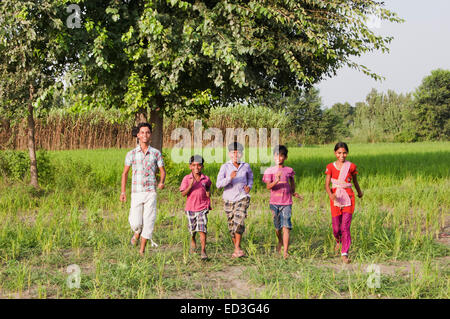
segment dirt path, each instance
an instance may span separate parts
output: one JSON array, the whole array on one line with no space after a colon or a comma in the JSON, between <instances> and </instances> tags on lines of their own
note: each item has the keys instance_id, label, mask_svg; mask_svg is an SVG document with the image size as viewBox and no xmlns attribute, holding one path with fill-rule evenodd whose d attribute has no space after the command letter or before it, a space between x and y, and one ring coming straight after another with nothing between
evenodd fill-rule
<instances>
[{"instance_id":1,"label":"dirt path","mask_svg":"<svg viewBox=\"0 0 450 319\"><path fill-rule=\"evenodd\" d=\"M201 298L203 291L212 291L216 292L221 291L225 292L223 298L260 298L260 293L264 290L265 286L257 286L253 284L246 278L244 272L247 266L228 266L220 271L207 273L201 283L194 290L177 292L166 297L175 299L184 298ZM421 277L423 272L423 261L393 261L388 263L379 263L374 265L379 266L380 276L410 276L413 270L416 276ZM313 265L318 268L326 268L331 269L337 272L353 272L366 273L368 268L372 264L362 263L341 264L339 257L328 262L321 262ZM437 264L439 268L445 269L450 267L450 256L446 256L433 259L433 264ZM215 298L222 298L219 293ZM292 276L298 278L297 273ZM345 296L340 297L345 298Z\"/></svg>"},{"instance_id":2,"label":"dirt path","mask_svg":"<svg viewBox=\"0 0 450 319\"><path fill-rule=\"evenodd\" d=\"M203 291L224 291L224 298L258 298L258 293L265 287L258 287L250 283L245 277L243 273L246 268L245 266L226 266L223 270L207 273L201 283L198 284L195 290L178 292L167 297L176 299L183 298L198 298L202 295Z\"/></svg>"}]
</instances>

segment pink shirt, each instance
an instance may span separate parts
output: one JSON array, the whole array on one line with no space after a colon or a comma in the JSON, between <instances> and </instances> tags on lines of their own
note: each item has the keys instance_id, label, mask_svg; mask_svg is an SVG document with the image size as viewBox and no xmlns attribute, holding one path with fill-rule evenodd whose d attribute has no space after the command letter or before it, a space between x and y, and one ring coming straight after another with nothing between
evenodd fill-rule
<instances>
[{"instance_id":1,"label":"pink shirt","mask_svg":"<svg viewBox=\"0 0 450 319\"><path fill-rule=\"evenodd\" d=\"M211 181L208 176L201 174L200 181L195 181L190 191L187 195L187 198L185 206L185 211L192 211L196 212L201 211L207 209L211 209L210 204L210 198L207 197L206 193L206 189L211 187ZM183 179L180 186L179 190L183 191L188 188L191 181L193 177L192 174L187 174Z\"/></svg>"},{"instance_id":2,"label":"pink shirt","mask_svg":"<svg viewBox=\"0 0 450 319\"><path fill-rule=\"evenodd\" d=\"M286 167L280 168L278 166L274 166L269 168L265 171L262 179L265 184L273 182L276 178L276 172L281 171L280 181L271 189L270 204L281 205L292 205L292 199L291 188L289 182L289 178L293 177L295 174L294 170L290 167Z\"/></svg>"}]
</instances>

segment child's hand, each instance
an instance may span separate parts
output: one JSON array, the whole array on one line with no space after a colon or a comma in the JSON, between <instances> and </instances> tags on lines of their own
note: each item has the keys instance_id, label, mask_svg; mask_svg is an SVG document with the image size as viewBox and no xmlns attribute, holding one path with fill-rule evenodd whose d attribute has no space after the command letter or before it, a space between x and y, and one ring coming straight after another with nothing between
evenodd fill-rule
<instances>
[{"instance_id":1,"label":"child's hand","mask_svg":"<svg viewBox=\"0 0 450 319\"><path fill-rule=\"evenodd\" d=\"M251 192L250 191L250 187L247 185L244 186L244 191L247 193Z\"/></svg>"},{"instance_id":2,"label":"child's hand","mask_svg":"<svg viewBox=\"0 0 450 319\"><path fill-rule=\"evenodd\" d=\"M120 201L122 202L126 202L126 194L125 193L121 193L120 197Z\"/></svg>"},{"instance_id":3,"label":"child's hand","mask_svg":"<svg viewBox=\"0 0 450 319\"><path fill-rule=\"evenodd\" d=\"M358 192L358 197L361 198L363 197L363 193L362 190L359 194Z\"/></svg>"},{"instance_id":4,"label":"child's hand","mask_svg":"<svg viewBox=\"0 0 450 319\"><path fill-rule=\"evenodd\" d=\"M330 197L329 195L329 197L331 201L335 201L336 199L336 194L333 193Z\"/></svg>"},{"instance_id":5,"label":"child's hand","mask_svg":"<svg viewBox=\"0 0 450 319\"><path fill-rule=\"evenodd\" d=\"M163 190L165 185L164 184L160 182L158 185L158 188L162 190L162 188Z\"/></svg>"},{"instance_id":6,"label":"child's hand","mask_svg":"<svg viewBox=\"0 0 450 319\"><path fill-rule=\"evenodd\" d=\"M192 177L190 181L189 187L192 187L195 181L195 178L192 173Z\"/></svg>"},{"instance_id":7,"label":"child's hand","mask_svg":"<svg viewBox=\"0 0 450 319\"><path fill-rule=\"evenodd\" d=\"M237 171L232 171L230 175L230 178L233 179L234 179L237 173Z\"/></svg>"},{"instance_id":8,"label":"child's hand","mask_svg":"<svg viewBox=\"0 0 450 319\"><path fill-rule=\"evenodd\" d=\"M301 200L305 199L302 197L304 196L302 196L295 192L293 195L295 197Z\"/></svg>"}]
</instances>

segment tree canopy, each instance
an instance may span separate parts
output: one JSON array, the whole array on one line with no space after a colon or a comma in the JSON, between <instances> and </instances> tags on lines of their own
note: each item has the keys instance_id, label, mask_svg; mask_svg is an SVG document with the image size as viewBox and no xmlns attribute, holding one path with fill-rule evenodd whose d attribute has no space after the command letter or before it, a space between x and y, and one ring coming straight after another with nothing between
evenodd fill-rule
<instances>
[{"instance_id":1,"label":"tree canopy","mask_svg":"<svg viewBox=\"0 0 450 319\"><path fill-rule=\"evenodd\" d=\"M334 75L338 69L345 65L356 68L377 79L381 77L364 66L353 62L352 58L374 50L387 51L391 37L378 36L366 25L370 15L377 15L380 19L395 22L402 21L396 14L385 9L382 2L370 0L235 1L129 0L51 0L23 1L3 0L0 4L0 83L1 107L4 112L28 118L30 153L33 172L34 152L33 113L60 84L62 75L66 78L71 101L76 105L111 107L118 108L129 114L150 112L150 119L155 125L152 144L161 149L163 116L179 110L192 114L206 115L212 106L231 102L264 98L275 95L288 96L316 83L325 77ZM73 6L80 9L80 23L69 26L68 17ZM35 172L32 181L37 185L37 170Z\"/></svg>"},{"instance_id":2,"label":"tree canopy","mask_svg":"<svg viewBox=\"0 0 450 319\"><path fill-rule=\"evenodd\" d=\"M63 74L66 64L70 62L70 50L72 41L67 29L63 23L65 12L61 9L66 7L67 0L52 1L48 0L28 1L19 1L5 0L0 2L0 111L6 116L13 119L22 118L27 118L28 124L28 144L30 159L31 183L34 187L38 187L38 180L34 136L34 121L33 112L42 105L57 83L57 78Z\"/></svg>"},{"instance_id":3,"label":"tree canopy","mask_svg":"<svg viewBox=\"0 0 450 319\"><path fill-rule=\"evenodd\" d=\"M424 139L448 139L450 136L450 70L437 69L437 70L432 71L430 75L424 78L419 88L415 91L414 114L416 121L418 135Z\"/></svg>"},{"instance_id":4,"label":"tree canopy","mask_svg":"<svg viewBox=\"0 0 450 319\"><path fill-rule=\"evenodd\" d=\"M378 36L365 24L370 14L377 14L381 19L398 22L402 21L395 14L385 9L381 2L373 1L343 0L321 1L317 0L297 1L184 1L177 0L159 1L110 1L90 0L77 2L83 9L83 28L72 31L84 33L85 40L78 47L82 69L78 74L84 83L87 93L96 96L96 104L101 96L105 104L122 108L131 113L150 109L168 115L177 109L183 108L187 113L205 115L211 106L236 101L269 96L275 94L288 95L336 73L338 69L345 65L356 68L375 78L381 78L363 66L352 61L352 57L374 50L387 51L391 37Z\"/></svg>"}]
</instances>

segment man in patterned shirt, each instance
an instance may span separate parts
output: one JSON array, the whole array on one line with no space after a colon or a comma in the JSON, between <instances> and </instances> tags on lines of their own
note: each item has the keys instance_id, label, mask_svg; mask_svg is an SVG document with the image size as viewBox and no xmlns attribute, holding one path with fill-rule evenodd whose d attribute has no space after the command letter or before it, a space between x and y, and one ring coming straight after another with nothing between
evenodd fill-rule
<instances>
[{"instance_id":1,"label":"man in patterned shirt","mask_svg":"<svg viewBox=\"0 0 450 319\"><path fill-rule=\"evenodd\" d=\"M125 160L125 164L122 176L120 201L126 202L126 187L129 169L132 167L132 177L131 206L129 216L129 221L134 234L131 240L131 244L135 246L141 236L140 253L143 257L147 240L151 240L152 245L157 246L152 240L152 236L154 225L156 218L156 187L163 190L166 173L165 172L163 159L160 151L150 146L151 133L151 125L148 123L139 123L137 137L139 140L139 146L127 153ZM159 168L160 176L160 180L157 184L156 177L156 168Z\"/></svg>"}]
</instances>

